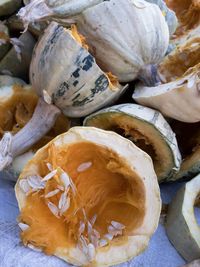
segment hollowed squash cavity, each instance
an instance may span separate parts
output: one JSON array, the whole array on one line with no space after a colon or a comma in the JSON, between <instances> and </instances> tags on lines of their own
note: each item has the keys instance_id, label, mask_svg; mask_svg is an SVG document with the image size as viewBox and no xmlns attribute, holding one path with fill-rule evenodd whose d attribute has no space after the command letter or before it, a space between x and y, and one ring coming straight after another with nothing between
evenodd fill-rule
<instances>
[{"instance_id":1,"label":"hollowed squash cavity","mask_svg":"<svg viewBox=\"0 0 200 267\"><path fill-rule=\"evenodd\" d=\"M175 80L182 77L190 68L195 67L199 63L200 53L200 37L195 37L185 43L185 44L178 47L163 60L164 61L160 63L158 70L160 75L160 77L163 83L167 83Z\"/></svg>"},{"instance_id":2,"label":"hollowed squash cavity","mask_svg":"<svg viewBox=\"0 0 200 267\"><path fill-rule=\"evenodd\" d=\"M15 134L28 123L32 116L36 106L38 100L38 96L34 92L33 90L28 87L23 87L19 85L13 85L11 93L7 92L6 97L1 97L0 102L0 139L7 130ZM54 126L38 143L34 145L33 150L36 150L44 145L48 142L54 137L68 130L69 126L69 121L63 114L58 117Z\"/></svg>"},{"instance_id":3,"label":"hollowed squash cavity","mask_svg":"<svg viewBox=\"0 0 200 267\"><path fill-rule=\"evenodd\" d=\"M130 140L149 155L153 159L154 168L159 180L161 180L169 175L168 173L172 166L169 165L173 164L170 159L171 155L170 148L167 146L163 146L163 137L159 134L157 130L153 128L150 124L144 121L122 113L113 112L113 113L109 112L108 115L105 111L105 113L92 116L86 121L86 125L113 131Z\"/></svg>"},{"instance_id":4,"label":"hollowed squash cavity","mask_svg":"<svg viewBox=\"0 0 200 267\"><path fill-rule=\"evenodd\" d=\"M93 228L99 233L100 237L106 239L105 235L108 234L108 228L112 221L118 222L125 225L121 235L115 237L102 249L106 249L111 243L117 245L127 241L127 235L131 233L142 223L145 212L145 191L144 186L138 177L118 155L113 151L103 146L97 145L91 142L81 141L65 146L57 147L52 143L43 150L37 157L33 159L33 163L37 165L39 176L44 177L48 172L47 163L51 164L53 168L58 170L56 175L51 179L47 181L45 188L35 192L30 192L27 197L21 212L20 221L29 225L28 229L22 232L22 239L25 245L30 243L39 247L49 254L53 254L58 247L63 248L77 246L80 238L79 231L80 223L91 222L96 215L96 220L93 224ZM45 198L46 195L56 189L63 186L60 176L60 169L69 175L75 187L75 192L69 189L68 194L70 201L70 205L67 211L57 217L50 211L47 205L48 201L58 206L62 191L49 198ZM82 234L88 240L88 234L86 228ZM24 170L22 179L29 175L28 171ZM81 170L82 164L88 164L87 168Z\"/></svg>"}]
</instances>

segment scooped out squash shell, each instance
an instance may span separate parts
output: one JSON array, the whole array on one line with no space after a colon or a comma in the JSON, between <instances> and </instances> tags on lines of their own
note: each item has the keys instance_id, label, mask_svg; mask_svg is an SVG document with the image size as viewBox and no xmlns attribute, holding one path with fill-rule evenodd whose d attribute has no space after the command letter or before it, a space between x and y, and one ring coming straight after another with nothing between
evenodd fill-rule
<instances>
[{"instance_id":1,"label":"scooped out squash shell","mask_svg":"<svg viewBox=\"0 0 200 267\"><path fill-rule=\"evenodd\" d=\"M31 244L42 249L47 253L55 255L74 265L109 266L126 261L142 252L146 247L151 236L157 227L160 213L160 198L157 180L150 157L128 140L114 133L91 127L73 127L66 133L59 136L37 152L34 157L25 167L15 187L16 195L21 212L20 221L28 226L21 236L25 245ZM67 192L71 204L65 212L59 211L60 194L51 198L50 211L47 206L48 200L43 195L49 193L47 189L52 189L53 185L60 188L67 183L58 185L62 176L68 177L72 186ZM53 171L57 170L55 177L41 181L46 185L35 193L27 193L24 185L37 175L43 176L49 173L48 167L52 167ZM110 239L107 231L113 231L113 227L109 224L117 225L121 227L120 233ZM95 242L91 237L90 233L97 233L99 241L94 249ZM78 207L74 203L83 203L71 218L70 214ZM88 232L84 230L89 225L88 221L92 226ZM86 242L85 246L79 244L80 240ZM105 244L101 244L103 235ZM90 249L88 256L88 245Z\"/></svg>"},{"instance_id":2,"label":"scooped out squash shell","mask_svg":"<svg viewBox=\"0 0 200 267\"><path fill-rule=\"evenodd\" d=\"M198 175L193 179L187 183L179 190L170 204L167 216L166 229L167 234L169 239L184 259L188 261L191 261L199 258L200 250L200 231L199 226L195 217L194 208L195 204L199 204L200 184L200 175Z\"/></svg>"},{"instance_id":3,"label":"scooped out squash shell","mask_svg":"<svg viewBox=\"0 0 200 267\"><path fill-rule=\"evenodd\" d=\"M153 161L156 174L157 174L159 182L172 179L180 167L181 157L174 132L172 130L167 122L159 112L146 107L134 104L121 104L106 108L88 116L84 121L84 126L91 126L114 131L130 140L143 150L150 155Z\"/></svg>"},{"instance_id":4,"label":"scooped out squash shell","mask_svg":"<svg viewBox=\"0 0 200 267\"><path fill-rule=\"evenodd\" d=\"M170 9L174 10L178 19L179 24L174 36L174 38L179 39L182 35L187 34L194 29L199 26L200 22L200 5L199 0L166 0L166 3Z\"/></svg>"},{"instance_id":5,"label":"scooped out squash shell","mask_svg":"<svg viewBox=\"0 0 200 267\"><path fill-rule=\"evenodd\" d=\"M176 135L176 136L179 146L183 159L180 169L176 176L177 179L181 179L183 178L189 180L193 178L200 173L200 123L192 123L192 124L180 122L175 120L171 122L171 126Z\"/></svg>"},{"instance_id":6,"label":"scooped out squash shell","mask_svg":"<svg viewBox=\"0 0 200 267\"><path fill-rule=\"evenodd\" d=\"M199 62L200 54L200 36L198 31L194 31L193 34L187 36L187 38L183 38L182 42L167 56L164 59L158 66L158 72L161 82L157 86L151 87L146 86L142 83L137 84L133 95L133 99L140 104L148 106L159 110L162 114L180 121L191 123L200 121L199 97L200 83L200 66Z\"/></svg>"},{"instance_id":7,"label":"scooped out squash shell","mask_svg":"<svg viewBox=\"0 0 200 267\"><path fill-rule=\"evenodd\" d=\"M14 78L3 74L0 78L0 136L2 137L5 132L9 132L15 134L26 125L31 118L38 101L38 97L30 85L26 85L25 82L17 78ZM27 151L20 156L16 157L14 161L7 171L5 170L9 175L12 179L16 180L17 175L18 176L28 159L32 158L37 149L43 146L53 138L59 134L63 133L69 129L69 121L62 113L57 119L54 125L52 130L51 130L33 146Z\"/></svg>"}]
</instances>

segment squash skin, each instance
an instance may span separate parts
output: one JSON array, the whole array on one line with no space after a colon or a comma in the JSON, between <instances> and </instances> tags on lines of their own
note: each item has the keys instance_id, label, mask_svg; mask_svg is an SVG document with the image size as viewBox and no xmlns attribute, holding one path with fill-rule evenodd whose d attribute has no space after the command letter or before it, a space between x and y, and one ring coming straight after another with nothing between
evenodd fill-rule
<instances>
[{"instance_id":1,"label":"squash skin","mask_svg":"<svg viewBox=\"0 0 200 267\"><path fill-rule=\"evenodd\" d=\"M28 24L34 22L42 20L48 20L49 18L65 24L70 24L72 18L86 9L93 6L98 4L104 1L105 0L67 0L63 1L53 0L39 0L32 2L28 1L30 0L25 0L24 3L26 6L21 8L18 13L18 15L21 19L26 28L28 27ZM66 21L65 20L66 18L70 20Z\"/></svg>"},{"instance_id":2,"label":"squash skin","mask_svg":"<svg viewBox=\"0 0 200 267\"><path fill-rule=\"evenodd\" d=\"M133 99L140 104L142 104L157 109L162 112L162 114L177 120L190 123L198 122L200 119L199 94L200 86L200 80L199 76L200 70L200 65L199 61L200 53L200 26L188 34L182 37L179 41L175 42L176 48L167 56L164 59L158 66L158 73L162 82L160 85L153 87L148 87L141 83L137 85L133 94Z\"/></svg>"},{"instance_id":3,"label":"squash skin","mask_svg":"<svg viewBox=\"0 0 200 267\"><path fill-rule=\"evenodd\" d=\"M158 5L162 12L165 18L168 25L169 29L170 36L173 35L176 30L178 23L178 22L175 12L169 8L168 7L166 3L164 2L166 1L160 0L144 0L150 3L153 3Z\"/></svg>"},{"instance_id":4,"label":"squash skin","mask_svg":"<svg viewBox=\"0 0 200 267\"><path fill-rule=\"evenodd\" d=\"M191 261L199 258L200 250L200 238L199 240L200 232L199 227L195 217L193 208L195 200L198 195L200 191L200 174L194 178L194 179L187 183L179 190L174 198L170 204L167 216L166 231L169 239L185 260Z\"/></svg>"},{"instance_id":5,"label":"squash skin","mask_svg":"<svg viewBox=\"0 0 200 267\"><path fill-rule=\"evenodd\" d=\"M30 68L30 76L31 82L36 91L39 96L42 96L44 88L52 99L52 101L58 108L62 110L64 114L70 117L79 117L84 116L98 109L115 101L124 91L120 85L111 89L109 85L109 80L107 76L97 65L93 56L76 41L69 31L60 26L53 21L46 30L35 49Z\"/></svg>"},{"instance_id":6,"label":"squash skin","mask_svg":"<svg viewBox=\"0 0 200 267\"><path fill-rule=\"evenodd\" d=\"M167 50L169 39L169 33L168 26L161 11L157 5L138 0L130 0L124 1L112 0L110 1L106 1L86 10L79 15L77 19L77 25L80 32L86 36L88 44L91 48L92 53L97 59L101 67L107 71L110 71L119 78L119 81L126 82L134 80L147 65L158 63L164 56ZM112 31L111 29L116 29Z\"/></svg>"},{"instance_id":7,"label":"squash skin","mask_svg":"<svg viewBox=\"0 0 200 267\"><path fill-rule=\"evenodd\" d=\"M200 71L200 64L191 69L182 77L172 82L160 85L156 87L147 87L142 84L137 85L135 90L132 96L135 101L140 104L148 106L159 110L162 114L166 116L183 122L192 123L200 121L200 114L199 99L200 81L198 76Z\"/></svg>"},{"instance_id":8,"label":"squash skin","mask_svg":"<svg viewBox=\"0 0 200 267\"><path fill-rule=\"evenodd\" d=\"M161 207L159 189L156 176L154 171L150 157L131 142L112 132L105 131L91 127L75 127L70 129L67 133L61 135L52 140L49 144L53 142L58 147L68 144L85 140L110 148L117 152L119 156L125 158L128 164L133 167L136 172L142 180L145 185L146 191L146 204L147 210L142 225L138 227L134 236L128 237L128 241L125 245L117 247L117 246L112 247L108 250L104 251L99 250L97 253L94 264L90 263L90 266L109 266L123 262L141 253L146 247L150 237L154 232L158 224ZM88 264L79 250L75 249L68 250L58 249L55 254L55 255L73 264L80 266ZM16 185L15 190L20 209L22 209L25 204L26 196L19 187L19 182L28 171L30 173L35 171L34 162L30 161L26 166L21 175ZM47 145L38 151L34 157L42 155L42 150L49 145ZM133 156L136 152L137 157ZM145 163L145 169L144 166L144 161Z\"/></svg>"},{"instance_id":9,"label":"squash skin","mask_svg":"<svg viewBox=\"0 0 200 267\"><path fill-rule=\"evenodd\" d=\"M135 120L135 130L139 129L136 122L144 123L144 128L146 124L151 128L153 132L158 134L162 138L163 142L163 146L165 146L166 152L171 160L171 164L159 175L157 172L158 180L159 182L168 181L175 179L176 174L179 170L181 162L181 155L178 147L176 138L174 133L167 122L159 112L149 108L142 106L134 104L120 104L122 105L117 105L103 109L97 112L86 117L83 124L86 126L97 126L93 123L93 119L98 119L105 117L102 121L102 125L99 125L100 128L105 129L103 124L103 120L107 118L112 118L112 114L117 114L123 116L127 116L132 122L132 128ZM147 134L144 129L143 134L147 136L148 142L151 140L151 136Z\"/></svg>"},{"instance_id":10,"label":"squash skin","mask_svg":"<svg viewBox=\"0 0 200 267\"><path fill-rule=\"evenodd\" d=\"M82 12L86 9L96 5L104 1L102 0L74 0L60 1L60 3L56 0L46 0L46 2L47 6L53 10L57 15L62 16L62 15L67 16L71 16L76 15Z\"/></svg>"}]
</instances>

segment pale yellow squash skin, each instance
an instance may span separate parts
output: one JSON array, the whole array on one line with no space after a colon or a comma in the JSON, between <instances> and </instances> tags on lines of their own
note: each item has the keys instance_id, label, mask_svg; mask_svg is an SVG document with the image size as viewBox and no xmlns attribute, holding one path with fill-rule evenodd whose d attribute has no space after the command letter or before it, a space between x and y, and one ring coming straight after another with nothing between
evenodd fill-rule
<instances>
[{"instance_id":1,"label":"pale yellow squash skin","mask_svg":"<svg viewBox=\"0 0 200 267\"><path fill-rule=\"evenodd\" d=\"M160 62L164 56L168 47L169 39L169 33L168 26L162 13L158 6L145 1L135 0L117 1L119 0L113 0L109 1L106 1L84 11L80 15L77 19L78 30L85 36L93 54L103 69L111 72L118 77L119 81L124 82L132 81L140 75L147 65L152 64L156 64Z\"/></svg>"},{"instance_id":2,"label":"pale yellow squash skin","mask_svg":"<svg viewBox=\"0 0 200 267\"><path fill-rule=\"evenodd\" d=\"M192 31L187 35L182 37L177 44L175 41L176 48L167 56L164 59L158 66L158 71L161 82L157 86L151 87L146 86L142 83L137 84L133 94L133 98L137 103L157 109L164 115L183 122L192 123L200 121L199 93L200 89L200 65L199 61L200 55L200 28L198 27Z\"/></svg>"},{"instance_id":3,"label":"pale yellow squash skin","mask_svg":"<svg viewBox=\"0 0 200 267\"><path fill-rule=\"evenodd\" d=\"M97 145L102 146L116 153L131 169L137 176L138 182L140 181L143 185L145 190L145 201L143 204L145 208L145 213L141 224L137 226L124 242L115 246L112 242L109 247L104 247L96 249L96 254L94 260L90 263L83 252L76 247L58 247L54 253L57 256L72 264L80 266L109 266L123 262L124 262L140 254L147 246L150 238L157 228L160 214L161 206L160 194L156 176L153 167L151 158L148 155L138 148L130 141L120 136L115 133L91 127L73 127L68 132L57 137L44 147L37 152L32 160L24 168L16 185L15 190L20 210L26 207L26 195L20 186L20 180L27 176L37 172L38 168L37 158L42 159L44 152L50 145L54 144L56 148L60 148L69 146L78 142L91 142ZM136 179L133 177L129 177L129 179Z\"/></svg>"},{"instance_id":4,"label":"pale yellow squash skin","mask_svg":"<svg viewBox=\"0 0 200 267\"><path fill-rule=\"evenodd\" d=\"M97 64L94 57L89 53L85 46L81 41L77 32L75 35L73 30L66 29L55 22L52 22L45 31L44 34L38 43L35 49L30 67L30 80L38 95L43 97L43 90L45 89L53 104L59 108L66 116L79 118L88 114L96 110L117 100L124 91L122 86L118 82L112 84L107 74L102 71Z\"/></svg>"}]
</instances>

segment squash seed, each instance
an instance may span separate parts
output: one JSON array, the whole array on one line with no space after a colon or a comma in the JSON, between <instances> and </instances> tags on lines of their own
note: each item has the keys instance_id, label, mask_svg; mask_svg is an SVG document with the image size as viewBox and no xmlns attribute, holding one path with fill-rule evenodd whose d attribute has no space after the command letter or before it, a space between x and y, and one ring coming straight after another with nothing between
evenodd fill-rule
<instances>
[{"instance_id":1,"label":"squash seed","mask_svg":"<svg viewBox=\"0 0 200 267\"><path fill-rule=\"evenodd\" d=\"M20 188L24 191L24 193L28 194L26 193L30 192L31 188L27 180L28 179L20 179L19 184Z\"/></svg>"},{"instance_id":2,"label":"squash seed","mask_svg":"<svg viewBox=\"0 0 200 267\"><path fill-rule=\"evenodd\" d=\"M54 196L60 192L60 190L58 189L54 189L56 190L51 191L45 195L45 198L49 198Z\"/></svg>"},{"instance_id":3,"label":"squash seed","mask_svg":"<svg viewBox=\"0 0 200 267\"><path fill-rule=\"evenodd\" d=\"M53 167L52 164L48 163L46 164L48 169L50 170L48 171L53 171Z\"/></svg>"},{"instance_id":4,"label":"squash seed","mask_svg":"<svg viewBox=\"0 0 200 267\"><path fill-rule=\"evenodd\" d=\"M42 180L42 182L45 182L53 178L57 172L57 170L54 170L52 171L45 176Z\"/></svg>"},{"instance_id":5,"label":"squash seed","mask_svg":"<svg viewBox=\"0 0 200 267\"><path fill-rule=\"evenodd\" d=\"M86 170L92 166L92 162L85 162L81 164L80 164L77 169L78 172L82 172Z\"/></svg>"},{"instance_id":6,"label":"squash seed","mask_svg":"<svg viewBox=\"0 0 200 267\"><path fill-rule=\"evenodd\" d=\"M61 215L66 211L69 209L70 205L70 199L71 198L67 197L67 193L66 191L63 193L62 194L59 201L58 208L60 211L60 215Z\"/></svg>"},{"instance_id":7,"label":"squash seed","mask_svg":"<svg viewBox=\"0 0 200 267\"><path fill-rule=\"evenodd\" d=\"M43 97L44 101L48 104L52 104L52 98L46 90L43 90Z\"/></svg>"},{"instance_id":8,"label":"squash seed","mask_svg":"<svg viewBox=\"0 0 200 267\"><path fill-rule=\"evenodd\" d=\"M105 234L104 237L110 241L112 240L114 235L109 233Z\"/></svg>"},{"instance_id":9,"label":"squash seed","mask_svg":"<svg viewBox=\"0 0 200 267\"><path fill-rule=\"evenodd\" d=\"M58 218L60 218L59 215L59 210L56 205L49 201L48 204L47 202L48 207L52 213L52 214Z\"/></svg>"},{"instance_id":10,"label":"squash seed","mask_svg":"<svg viewBox=\"0 0 200 267\"><path fill-rule=\"evenodd\" d=\"M60 176L61 181L66 189L67 188L68 188L70 184L70 179L66 172L63 172Z\"/></svg>"},{"instance_id":11,"label":"squash seed","mask_svg":"<svg viewBox=\"0 0 200 267\"><path fill-rule=\"evenodd\" d=\"M18 223L19 228L23 231L26 231L29 227L30 226L24 223L20 223L22 222Z\"/></svg>"},{"instance_id":12,"label":"squash seed","mask_svg":"<svg viewBox=\"0 0 200 267\"><path fill-rule=\"evenodd\" d=\"M112 236L122 235L122 230L119 230L115 228L111 225L109 226L108 227L108 233L114 235Z\"/></svg>"},{"instance_id":13,"label":"squash seed","mask_svg":"<svg viewBox=\"0 0 200 267\"><path fill-rule=\"evenodd\" d=\"M44 189L45 187L45 183L41 180L42 178L38 175L31 175L33 176L28 176L27 179L28 183L32 189L37 190Z\"/></svg>"},{"instance_id":14,"label":"squash seed","mask_svg":"<svg viewBox=\"0 0 200 267\"><path fill-rule=\"evenodd\" d=\"M115 228L119 230L123 230L125 227L126 226L120 223L115 221L111 221L111 225Z\"/></svg>"},{"instance_id":15,"label":"squash seed","mask_svg":"<svg viewBox=\"0 0 200 267\"><path fill-rule=\"evenodd\" d=\"M108 241L104 239L100 239L102 240L99 240L98 246L101 247L103 247L107 245L108 243Z\"/></svg>"},{"instance_id":16,"label":"squash seed","mask_svg":"<svg viewBox=\"0 0 200 267\"><path fill-rule=\"evenodd\" d=\"M28 247L33 250L37 252L42 252L42 249L38 248L37 248L33 245L29 243L27 246Z\"/></svg>"},{"instance_id":17,"label":"squash seed","mask_svg":"<svg viewBox=\"0 0 200 267\"><path fill-rule=\"evenodd\" d=\"M85 228L85 223L82 221L80 221L79 231L79 235L80 235L84 232Z\"/></svg>"},{"instance_id":18,"label":"squash seed","mask_svg":"<svg viewBox=\"0 0 200 267\"><path fill-rule=\"evenodd\" d=\"M87 252L88 259L89 261L93 261L95 257L96 251L94 245L91 243L89 243L88 246L88 254Z\"/></svg>"},{"instance_id":19,"label":"squash seed","mask_svg":"<svg viewBox=\"0 0 200 267\"><path fill-rule=\"evenodd\" d=\"M95 214L90 220L91 225L93 226L95 223L97 218L97 214Z\"/></svg>"}]
</instances>

